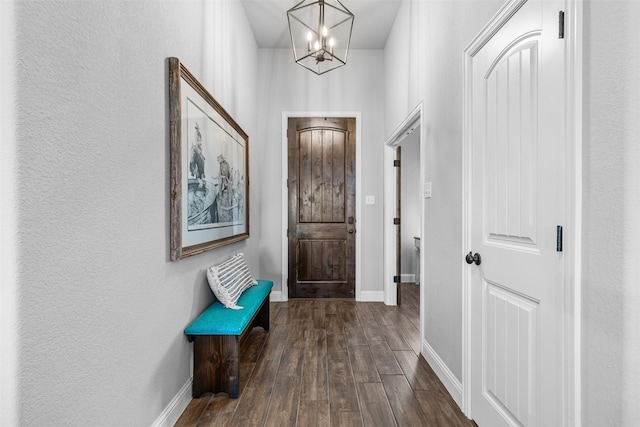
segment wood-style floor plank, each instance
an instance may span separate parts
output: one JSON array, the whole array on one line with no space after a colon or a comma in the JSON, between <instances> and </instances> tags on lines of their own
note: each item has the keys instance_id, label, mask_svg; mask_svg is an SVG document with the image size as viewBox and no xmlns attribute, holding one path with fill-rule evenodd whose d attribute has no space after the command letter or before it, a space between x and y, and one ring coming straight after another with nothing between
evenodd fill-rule
<instances>
[{"instance_id":1,"label":"wood-style floor plank","mask_svg":"<svg viewBox=\"0 0 640 427\"><path fill-rule=\"evenodd\" d=\"M264 420L271 396L273 387L273 382L269 382L268 386L264 386L258 382L244 389L239 399L238 406L229 425L236 427L260 426L264 425Z\"/></svg>"},{"instance_id":2,"label":"wood-style floor plank","mask_svg":"<svg viewBox=\"0 0 640 427\"><path fill-rule=\"evenodd\" d=\"M332 413L338 411L347 411L359 412L356 394L354 393L355 387L351 366L348 360L328 360L328 377L329 387L330 409Z\"/></svg>"},{"instance_id":3,"label":"wood-style floor plank","mask_svg":"<svg viewBox=\"0 0 640 427\"><path fill-rule=\"evenodd\" d=\"M405 338L405 335L401 329L394 326L389 326L385 325L380 328L384 335L386 341L389 346L392 350L413 350L412 346L409 344ZM416 330L415 336L419 344L419 331Z\"/></svg>"},{"instance_id":4,"label":"wood-style floor plank","mask_svg":"<svg viewBox=\"0 0 640 427\"><path fill-rule=\"evenodd\" d=\"M420 353L418 286L401 284L403 305L389 308L382 303L356 302L349 300L292 300L270 304L271 316L270 332L258 327L249 334L240 349L240 397L232 400L224 393L193 399L175 425L180 427L255 426L322 426L409 426L474 427L474 423L466 418Z\"/></svg>"},{"instance_id":5,"label":"wood-style floor plank","mask_svg":"<svg viewBox=\"0 0 640 427\"><path fill-rule=\"evenodd\" d=\"M402 375L403 372L398 363L393 352L390 348L386 341L374 341L369 343L369 347L377 372L381 375Z\"/></svg>"},{"instance_id":6,"label":"wood-style floor plank","mask_svg":"<svg viewBox=\"0 0 640 427\"><path fill-rule=\"evenodd\" d=\"M455 408L451 406L450 402L446 399L440 391L416 391L415 395L425 415L429 421L429 426L440 427L468 427L472 421L467 419L457 406Z\"/></svg>"},{"instance_id":7,"label":"wood-style floor plank","mask_svg":"<svg viewBox=\"0 0 640 427\"><path fill-rule=\"evenodd\" d=\"M296 426L297 419L298 405L300 393L300 381L299 377L287 376L281 376L276 379L269 405L264 425L270 427Z\"/></svg>"},{"instance_id":8,"label":"wood-style floor plank","mask_svg":"<svg viewBox=\"0 0 640 427\"><path fill-rule=\"evenodd\" d=\"M376 369L373 369L374 365L373 359L368 345L360 345L356 346L352 346L348 347L349 355L354 377L356 383L363 383L380 382L380 378Z\"/></svg>"},{"instance_id":9,"label":"wood-style floor plank","mask_svg":"<svg viewBox=\"0 0 640 427\"><path fill-rule=\"evenodd\" d=\"M174 427L182 427L195 426L208 405L210 401L210 397L200 397L202 398L192 399L187 407L180 417L174 425Z\"/></svg>"},{"instance_id":10,"label":"wood-style floor plank","mask_svg":"<svg viewBox=\"0 0 640 427\"><path fill-rule=\"evenodd\" d=\"M361 414L359 412L343 411L337 412L331 412L331 427L355 427L362 426Z\"/></svg>"},{"instance_id":11,"label":"wood-style floor plank","mask_svg":"<svg viewBox=\"0 0 640 427\"><path fill-rule=\"evenodd\" d=\"M405 376L401 375L381 375L384 388L398 426L403 427L425 426L429 425L428 421L421 408Z\"/></svg>"},{"instance_id":12,"label":"wood-style floor plank","mask_svg":"<svg viewBox=\"0 0 640 427\"><path fill-rule=\"evenodd\" d=\"M440 390L443 388L437 378L435 374L424 359L415 355L414 351L396 351L394 354L413 390Z\"/></svg>"},{"instance_id":13,"label":"wood-style floor plank","mask_svg":"<svg viewBox=\"0 0 640 427\"><path fill-rule=\"evenodd\" d=\"M331 334L327 336L327 358L330 360L343 360L348 358L346 340L345 335L339 334Z\"/></svg>"},{"instance_id":14,"label":"wood-style floor plank","mask_svg":"<svg viewBox=\"0 0 640 427\"><path fill-rule=\"evenodd\" d=\"M361 383L357 385L358 396L361 404L364 426L387 427L391 427L396 425L395 419L393 414L383 386L381 383Z\"/></svg>"},{"instance_id":15,"label":"wood-style floor plank","mask_svg":"<svg viewBox=\"0 0 640 427\"><path fill-rule=\"evenodd\" d=\"M302 390L300 398L303 400L315 401L327 399L328 393L328 377L327 358L307 358L304 362L304 366L302 376Z\"/></svg>"},{"instance_id":16,"label":"wood-style floor plank","mask_svg":"<svg viewBox=\"0 0 640 427\"><path fill-rule=\"evenodd\" d=\"M329 404L328 400L311 401L301 400L299 405L297 427L326 427L330 426Z\"/></svg>"}]
</instances>

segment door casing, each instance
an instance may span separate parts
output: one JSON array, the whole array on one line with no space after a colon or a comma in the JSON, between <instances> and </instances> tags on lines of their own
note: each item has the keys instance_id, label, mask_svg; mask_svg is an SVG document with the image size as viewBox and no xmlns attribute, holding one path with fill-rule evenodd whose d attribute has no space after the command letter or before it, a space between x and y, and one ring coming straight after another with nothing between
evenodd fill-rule
<instances>
[{"instance_id":1,"label":"door casing","mask_svg":"<svg viewBox=\"0 0 640 427\"><path fill-rule=\"evenodd\" d=\"M565 338L563 352L563 426L581 426L581 339L581 292L580 288L581 264L582 158L582 25L582 2L578 0L565 0L565 34L567 54L566 88L567 112L567 148L565 171L566 186L564 231L565 235L564 250L566 259L565 282L565 319L569 319L562 326ZM472 105L472 69L473 57L482 47L527 0L512 0L507 2L464 50L463 149L463 252L468 250L471 241L470 194L471 185ZM462 271L463 321L462 411L472 419L471 394L471 323L470 272L463 260L464 254L460 253Z\"/></svg>"},{"instance_id":2,"label":"door casing","mask_svg":"<svg viewBox=\"0 0 640 427\"><path fill-rule=\"evenodd\" d=\"M361 224L362 182L361 175L362 171L361 150L362 133L361 128L361 112L357 111L350 112L346 111L339 112L323 111L284 111L282 115L282 139L281 143L282 179L281 193L282 207L282 240L281 244L282 270L282 290L280 294L272 292L271 301L288 301L288 239L287 235L288 221L288 190L287 186L288 172L288 138L287 131L289 117L336 117L355 118L356 122L356 189L355 212L356 224ZM362 251L361 246L361 232L356 232L355 240L355 301L362 301L361 280Z\"/></svg>"}]
</instances>

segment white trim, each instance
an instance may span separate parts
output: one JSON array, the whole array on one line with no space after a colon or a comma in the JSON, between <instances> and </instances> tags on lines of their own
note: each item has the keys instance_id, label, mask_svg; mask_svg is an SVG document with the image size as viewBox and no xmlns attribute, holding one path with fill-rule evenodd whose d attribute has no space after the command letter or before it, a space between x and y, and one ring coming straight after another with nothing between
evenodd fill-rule
<instances>
[{"instance_id":1,"label":"white trim","mask_svg":"<svg viewBox=\"0 0 640 427\"><path fill-rule=\"evenodd\" d=\"M416 278L416 274L410 274L406 273L408 274L401 274L400 279L401 282L404 283L409 283L407 284L415 283Z\"/></svg>"},{"instance_id":2,"label":"white trim","mask_svg":"<svg viewBox=\"0 0 640 427\"><path fill-rule=\"evenodd\" d=\"M383 302L384 300L384 292L382 291L361 291L360 295L360 299L357 301L370 302Z\"/></svg>"},{"instance_id":3,"label":"white trim","mask_svg":"<svg viewBox=\"0 0 640 427\"><path fill-rule=\"evenodd\" d=\"M563 321L563 426L581 426L581 288L582 184L582 60L583 0L565 0L566 9L565 35L567 39L567 130L566 177L565 235L571 236L565 247L565 301ZM471 100L472 58L527 0L511 0L504 5L464 50L463 105L463 249L460 260L470 244L470 220L469 209L471 202L470 190L472 147L471 129L472 111ZM471 331L470 271L461 260L463 272L462 295L463 315L462 411L471 418Z\"/></svg>"},{"instance_id":4,"label":"white trim","mask_svg":"<svg viewBox=\"0 0 640 427\"><path fill-rule=\"evenodd\" d=\"M362 120L360 111L355 111L351 112L347 111L340 112L322 111L284 111L282 114L282 143L281 147L282 169L282 279L282 301L288 301L288 240L287 236L288 220L288 191L287 187L288 169L288 144L287 137L288 119L291 117L334 117L355 118L356 122L356 191L355 212L356 224L361 223L362 183ZM356 301L360 301L361 295L362 266L361 257L362 250L361 245L362 240L361 233L356 233L355 276L355 297Z\"/></svg>"},{"instance_id":5,"label":"white trim","mask_svg":"<svg viewBox=\"0 0 640 427\"><path fill-rule=\"evenodd\" d=\"M284 292L280 291L272 291L270 295L270 302L286 302L287 300L286 295Z\"/></svg>"},{"instance_id":6,"label":"white trim","mask_svg":"<svg viewBox=\"0 0 640 427\"><path fill-rule=\"evenodd\" d=\"M194 378L190 377L152 425L152 427L170 427L174 425L191 401L191 386Z\"/></svg>"},{"instance_id":7,"label":"white trim","mask_svg":"<svg viewBox=\"0 0 640 427\"><path fill-rule=\"evenodd\" d=\"M388 137L385 142L385 145L390 146L400 146L403 140L412 133L415 128L420 125L420 121L422 113L422 102L420 102L405 118Z\"/></svg>"},{"instance_id":8,"label":"white trim","mask_svg":"<svg viewBox=\"0 0 640 427\"><path fill-rule=\"evenodd\" d=\"M459 407L462 407L462 384L436 352L429 344L426 339L422 341L422 353L425 358L447 390Z\"/></svg>"},{"instance_id":9,"label":"white trim","mask_svg":"<svg viewBox=\"0 0 640 427\"><path fill-rule=\"evenodd\" d=\"M20 398L26 395L26 388L20 388L20 344L19 334L20 314L24 311L20 303L20 285L28 286L24 280L20 281L19 268L19 255L26 246L21 241L18 233L19 217L19 164L17 153L19 142L17 128L19 122L16 110L18 95L17 82L16 29L18 20L16 16L16 1L2 2L0 17L0 50L3 60L0 66L0 75L2 79L0 86L0 141L4 141L0 146L0 204L3 208L0 212L0 313L0 363L0 425L7 426L19 425L20 416Z\"/></svg>"},{"instance_id":10,"label":"white trim","mask_svg":"<svg viewBox=\"0 0 640 427\"><path fill-rule=\"evenodd\" d=\"M581 413L581 368L581 285L582 223L582 102L582 87L583 65L582 52L583 18L583 0L566 0L565 27L568 54L567 67L567 138L568 144L566 174L567 191L566 204L566 217L569 221L568 233L570 237L565 253L566 260L565 283L565 318L573 320L565 322L563 351L565 358L564 365L569 368L564 370L563 410L564 416L563 423L567 426L582 426Z\"/></svg>"}]
</instances>

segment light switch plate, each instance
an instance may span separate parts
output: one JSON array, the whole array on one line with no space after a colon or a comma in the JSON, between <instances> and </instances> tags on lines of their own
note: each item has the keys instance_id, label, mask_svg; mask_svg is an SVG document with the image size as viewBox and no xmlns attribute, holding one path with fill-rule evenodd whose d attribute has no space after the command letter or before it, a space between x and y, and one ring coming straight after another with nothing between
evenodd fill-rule
<instances>
[{"instance_id":1,"label":"light switch plate","mask_svg":"<svg viewBox=\"0 0 640 427\"><path fill-rule=\"evenodd\" d=\"M425 199L431 198L432 196L432 183L430 182L425 182L423 186L423 194Z\"/></svg>"},{"instance_id":2,"label":"light switch plate","mask_svg":"<svg viewBox=\"0 0 640 427\"><path fill-rule=\"evenodd\" d=\"M365 197L365 201L366 205L374 205L375 203L375 196L373 195L368 195Z\"/></svg>"}]
</instances>

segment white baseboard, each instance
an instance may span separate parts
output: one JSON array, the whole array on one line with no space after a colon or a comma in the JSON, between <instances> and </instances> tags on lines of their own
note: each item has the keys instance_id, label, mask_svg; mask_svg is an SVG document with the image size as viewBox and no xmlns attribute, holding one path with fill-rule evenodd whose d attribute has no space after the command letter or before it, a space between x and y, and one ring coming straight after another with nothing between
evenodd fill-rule
<instances>
[{"instance_id":1,"label":"white baseboard","mask_svg":"<svg viewBox=\"0 0 640 427\"><path fill-rule=\"evenodd\" d=\"M152 427L172 427L176 422L184 411L192 399L191 395L192 377L190 377L152 425Z\"/></svg>"},{"instance_id":2,"label":"white baseboard","mask_svg":"<svg viewBox=\"0 0 640 427\"><path fill-rule=\"evenodd\" d=\"M282 291L272 291L270 295L270 302L285 302L289 299L287 299Z\"/></svg>"},{"instance_id":3,"label":"white baseboard","mask_svg":"<svg viewBox=\"0 0 640 427\"><path fill-rule=\"evenodd\" d=\"M368 302L383 302L384 300L384 292L382 291L361 291L360 293L360 297L357 301Z\"/></svg>"},{"instance_id":4,"label":"white baseboard","mask_svg":"<svg viewBox=\"0 0 640 427\"><path fill-rule=\"evenodd\" d=\"M416 279L416 275L414 274L401 274L400 278L402 283L415 283Z\"/></svg>"},{"instance_id":5,"label":"white baseboard","mask_svg":"<svg viewBox=\"0 0 640 427\"><path fill-rule=\"evenodd\" d=\"M424 340L422 352L426 360L430 365L447 390L461 409L462 407L462 384L426 340Z\"/></svg>"}]
</instances>

